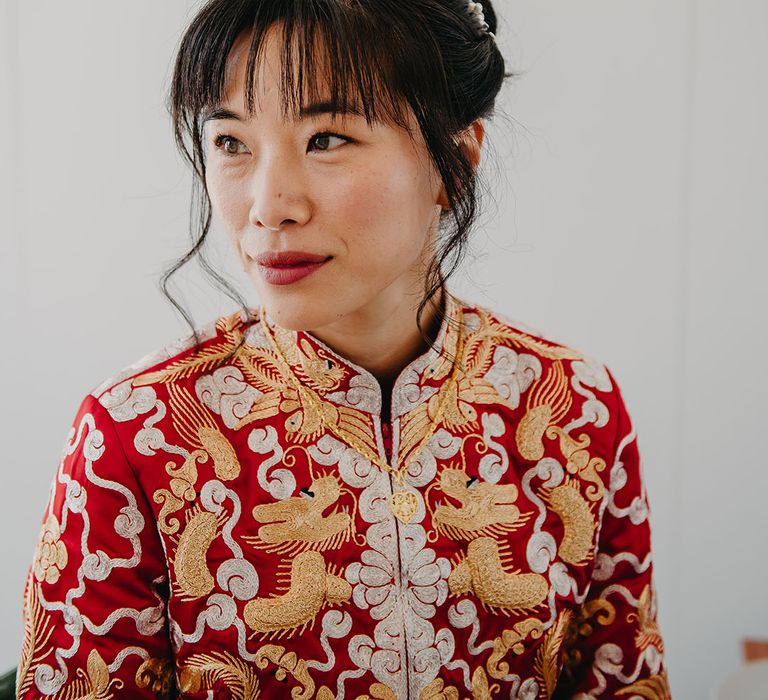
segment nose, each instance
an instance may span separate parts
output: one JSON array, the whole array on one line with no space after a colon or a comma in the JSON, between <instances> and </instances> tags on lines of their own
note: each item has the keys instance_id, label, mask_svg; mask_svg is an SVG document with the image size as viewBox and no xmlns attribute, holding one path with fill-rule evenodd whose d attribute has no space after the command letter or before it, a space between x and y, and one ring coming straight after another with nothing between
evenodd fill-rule
<instances>
[{"instance_id":1,"label":"nose","mask_svg":"<svg viewBox=\"0 0 768 700\"><path fill-rule=\"evenodd\" d=\"M311 207L306 191L305 179L299 165L293 163L289 157L276 153L269 156L264 156L260 164L254 171L251 185L252 199L249 211L249 222L254 227L277 231L291 224L305 224L311 215Z\"/></svg>"}]
</instances>

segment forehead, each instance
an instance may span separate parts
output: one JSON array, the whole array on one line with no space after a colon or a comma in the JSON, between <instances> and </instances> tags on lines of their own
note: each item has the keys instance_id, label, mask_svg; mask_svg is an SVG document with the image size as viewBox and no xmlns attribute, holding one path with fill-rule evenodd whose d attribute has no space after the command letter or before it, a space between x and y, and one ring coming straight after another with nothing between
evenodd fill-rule
<instances>
[{"instance_id":1,"label":"forehead","mask_svg":"<svg viewBox=\"0 0 768 700\"><path fill-rule=\"evenodd\" d=\"M280 119L293 122L328 113L345 120L349 117L362 117L370 128L384 124L404 130L411 138L418 129L406 99L392 90L378 70L369 65L366 71L350 64L349 57L341 58L334 38L332 47L327 46L324 31L304 33L295 26L289 32L283 22L275 22L264 30L255 42L252 30L244 30L235 40L227 53L219 89L207 99L198 114L203 124L213 118L227 118L247 121L266 109L278 113Z\"/></svg>"},{"instance_id":2,"label":"forehead","mask_svg":"<svg viewBox=\"0 0 768 700\"><path fill-rule=\"evenodd\" d=\"M266 32L259 46L258 53L255 58L255 67L254 80L257 85L264 85L275 84L279 82L283 59L283 47L285 39L282 32L277 25L272 25ZM250 32L244 32L235 41L227 56L225 74L225 88L223 98L230 100L234 91L241 92L246 82L250 46L252 41ZM296 63L295 52L291 52L294 57L294 68ZM310 65L316 62L312 61Z\"/></svg>"},{"instance_id":3,"label":"forehead","mask_svg":"<svg viewBox=\"0 0 768 700\"><path fill-rule=\"evenodd\" d=\"M281 22L269 27L260 42L254 60L252 84L248 85L248 63L252 38L250 32L243 32L234 43L227 57L221 103L225 106L237 106L247 111L247 88L252 87L257 111L261 109L263 99L281 102L286 113L296 117L303 118L327 111L335 105L331 96L332 86L328 56L320 34L310 47L311 55L305 55L307 47L299 46L294 35L289 46ZM347 83L344 87L346 106L337 101L340 111L362 115L362 105L354 86ZM297 91L287 78L301 74L301 97L293 93ZM290 60L291 66L283 65ZM292 98L298 101L294 105Z\"/></svg>"}]
</instances>

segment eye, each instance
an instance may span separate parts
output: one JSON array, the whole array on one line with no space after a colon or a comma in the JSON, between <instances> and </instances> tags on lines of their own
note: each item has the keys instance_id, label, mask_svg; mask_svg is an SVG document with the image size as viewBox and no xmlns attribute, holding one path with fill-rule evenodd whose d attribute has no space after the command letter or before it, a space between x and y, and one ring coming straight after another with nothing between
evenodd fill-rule
<instances>
[{"instance_id":1,"label":"eye","mask_svg":"<svg viewBox=\"0 0 768 700\"><path fill-rule=\"evenodd\" d=\"M332 148L328 148L327 144L329 138L333 138L338 139L344 142L351 142L352 139L330 132L321 132L316 134L310 139L310 143L316 142L323 144L318 150L322 151L335 150Z\"/></svg>"},{"instance_id":2,"label":"eye","mask_svg":"<svg viewBox=\"0 0 768 700\"><path fill-rule=\"evenodd\" d=\"M214 144L217 149L222 150L227 157L239 155L236 144L244 145L240 141L226 134L219 134L214 140ZM233 144L235 144L234 151L229 146Z\"/></svg>"},{"instance_id":3,"label":"eye","mask_svg":"<svg viewBox=\"0 0 768 700\"><path fill-rule=\"evenodd\" d=\"M215 148L222 151L226 157L234 157L247 151L238 151L239 146L246 147L238 139L226 134L220 134L214 138L214 144ZM329 146L329 139L336 139L343 142L352 142L354 139L330 132L319 132L310 138L310 143L315 143L319 146L316 150L323 151L336 150Z\"/></svg>"}]
</instances>

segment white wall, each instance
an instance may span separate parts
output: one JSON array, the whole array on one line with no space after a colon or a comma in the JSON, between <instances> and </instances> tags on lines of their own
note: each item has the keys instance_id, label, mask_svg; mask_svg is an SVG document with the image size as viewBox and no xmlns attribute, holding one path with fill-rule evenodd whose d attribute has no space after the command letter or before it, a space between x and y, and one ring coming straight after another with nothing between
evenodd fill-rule
<instances>
[{"instance_id":1,"label":"white wall","mask_svg":"<svg viewBox=\"0 0 768 700\"><path fill-rule=\"evenodd\" d=\"M527 73L504 94L503 109L514 121L489 125L486 162L495 194L458 291L597 356L614 370L637 425L652 512L657 587L673 696L678 700L706 698L719 679L739 665L742 636L768 636L768 558L766 554L768 466L764 445L768 375L763 357L768 337L766 257L768 253L768 5L758 0L649 2L498 0L499 41L512 67ZM176 42L197 1L173 0L121 3L0 0L0 203L3 213L0 265L1 436L5 463L4 507L0 509L4 569L0 582L0 668L16 663L21 637L21 593L48 489L73 414L84 392L123 366L188 330L155 288L160 271L186 248L190 178L176 154L163 104ZM193 272L182 275L184 298L200 323L235 307ZM221 247L218 259L253 304L250 290Z\"/></svg>"}]
</instances>

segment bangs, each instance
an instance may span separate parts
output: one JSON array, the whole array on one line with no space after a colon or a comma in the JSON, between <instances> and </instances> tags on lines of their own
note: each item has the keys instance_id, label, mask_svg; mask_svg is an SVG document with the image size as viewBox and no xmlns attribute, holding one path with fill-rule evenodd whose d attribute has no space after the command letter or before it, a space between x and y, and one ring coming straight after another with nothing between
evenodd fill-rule
<instances>
[{"instance_id":1,"label":"bangs","mask_svg":"<svg viewBox=\"0 0 768 700\"><path fill-rule=\"evenodd\" d=\"M300 0L228 1L214 0L203 8L184 36L178 54L169 107L176 124L183 125L194 140L199 139L207 114L219 109L227 89L227 65L230 52L237 39L244 33L250 34L244 100L249 118L255 112L254 76L265 46L264 37L275 24L283 28L276 36L282 40L280 75L280 98L283 118L293 119L303 114L305 104L321 101L333 115L356 112L365 117L367 123L386 122L396 124L412 135L407 114L407 104L430 104L441 81L429 80L430 85L417 85L418 76L425 72L423 64L418 70L409 57L419 52L409 51L409 45L421 43L421 56L431 40L409 5L383 0ZM177 142L183 135L177 132ZM433 95L423 94L428 89Z\"/></svg>"},{"instance_id":2,"label":"bangs","mask_svg":"<svg viewBox=\"0 0 768 700\"><path fill-rule=\"evenodd\" d=\"M280 66L276 66L280 117L294 122L308 114L323 112L334 116L354 113L364 117L369 127L375 123L393 124L403 130L414 143L421 140L444 187L446 204L441 208L434 256L425 275L425 293L418 306L417 323L427 344L433 343L420 324L423 311L457 268L463 255L478 204L477 173L469 153L462 147L463 133L475 120L492 116L503 80L516 74L505 72L504 58L488 34L479 39L467 16L465 0L422 0L414 4L397 0L207 0L195 14L179 43L166 105L171 116L176 147L194 171L189 231L193 246L162 275L161 290L195 331L191 318L167 290L168 278L195 257L218 287L240 303L246 318L249 312L245 299L208 263L203 251L214 215L206 178L204 126L208 116L228 116L224 102L232 97L232 48L242 46L236 75L244 78L242 100L248 120L259 110L261 68L268 41L276 41ZM495 17L489 3L487 15L492 31L496 30Z\"/></svg>"}]
</instances>

